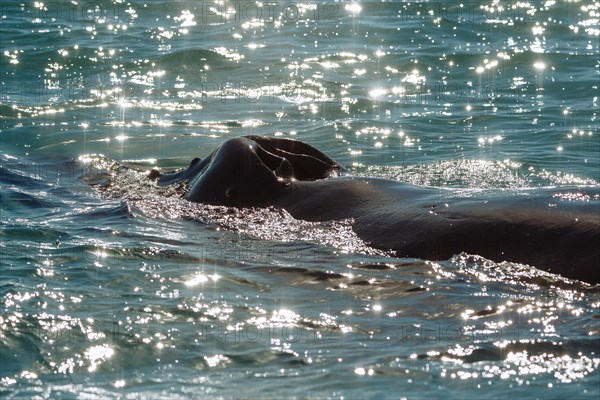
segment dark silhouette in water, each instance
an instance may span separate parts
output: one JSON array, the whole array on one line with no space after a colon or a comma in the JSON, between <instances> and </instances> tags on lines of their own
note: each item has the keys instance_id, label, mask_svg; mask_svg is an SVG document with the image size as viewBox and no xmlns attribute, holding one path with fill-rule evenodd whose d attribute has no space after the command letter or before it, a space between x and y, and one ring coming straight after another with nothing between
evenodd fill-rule
<instances>
[{"instance_id":1,"label":"dark silhouette in water","mask_svg":"<svg viewBox=\"0 0 600 400\"><path fill-rule=\"evenodd\" d=\"M354 218L353 230L366 242L376 248L395 251L397 256L435 260L446 259L460 252L477 254L496 261L508 261L529 264L544 270L592 283L600 283L600 187L477 192L476 196L445 189L421 187L389 180L342 175L342 167L312 146L295 140L255 136L228 139L204 159L195 158L188 168L179 172L164 174L153 171L149 177L159 179L159 185L188 181L189 190L185 197L192 202L242 207L274 206L284 208L295 218L314 221Z\"/></svg>"}]
</instances>

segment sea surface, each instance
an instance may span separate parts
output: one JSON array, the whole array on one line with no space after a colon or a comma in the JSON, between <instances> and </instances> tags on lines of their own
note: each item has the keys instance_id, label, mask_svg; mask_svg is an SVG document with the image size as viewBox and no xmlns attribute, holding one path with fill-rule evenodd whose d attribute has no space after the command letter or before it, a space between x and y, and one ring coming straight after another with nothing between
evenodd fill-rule
<instances>
[{"instance_id":1,"label":"sea surface","mask_svg":"<svg viewBox=\"0 0 600 400\"><path fill-rule=\"evenodd\" d=\"M8 398L258 398L406 399L423 398L561 398L600 398L600 288L546 273L529 266L487 260L475 254L458 253L449 260L400 259L369 247L354 235L351 221L305 222L275 208L244 210L187 203L176 188L158 188L144 177L150 169L172 170L187 166L192 158L206 156L226 138L255 133L310 142L354 173L455 190L517 191L523 188L597 186L600 181L600 2L594 0L401 2L242 1L2 0L0 7L0 396Z\"/></svg>"}]
</instances>

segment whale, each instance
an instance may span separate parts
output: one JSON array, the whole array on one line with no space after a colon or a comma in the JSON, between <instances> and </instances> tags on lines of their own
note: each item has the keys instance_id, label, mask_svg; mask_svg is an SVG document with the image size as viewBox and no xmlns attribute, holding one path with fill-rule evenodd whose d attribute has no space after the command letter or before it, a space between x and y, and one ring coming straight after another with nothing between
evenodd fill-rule
<instances>
[{"instance_id":1,"label":"whale","mask_svg":"<svg viewBox=\"0 0 600 400\"><path fill-rule=\"evenodd\" d=\"M148 176L162 186L185 183L187 187L184 198L192 202L245 208L273 206L284 209L295 218L310 221L351 220L353 230L368 246L393 253L396 257L430 260L446 260L459 253L475 254L496 262L505 261L527 265L565 277L593 284L600 284L600 188L596 186L536 188L493 190L464 190L419 186L398 181L349 174L342 166L314 147L301 141L285 138L251 135L227 139L206 157L193 159L187 169L164 173L153 169Z\"/></svg>"}]
</instances>

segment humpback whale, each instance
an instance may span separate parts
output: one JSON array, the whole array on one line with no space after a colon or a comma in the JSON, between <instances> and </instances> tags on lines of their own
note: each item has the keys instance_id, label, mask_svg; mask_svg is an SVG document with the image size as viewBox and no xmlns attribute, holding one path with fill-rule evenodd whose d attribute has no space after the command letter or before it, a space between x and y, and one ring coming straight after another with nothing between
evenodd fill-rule
<instances>
[{"instance_id":1,"label":"humpback whale","mask_svg":"<svg viewBox=\"0 0 600 400\"><path fill-rule=\"evenodd\" d=\"M162 174L155 170L148 175L162 185L186 182L188 187L185 198L191 202L240 207L258 207L273 206L285 209L295 218L311 221L352 219L354 232L373 248L392 251L399 257L444 260L462 252L479 255L494 261L507 261L525 264L569 278L597 284L600 280L600 187L548 188L534 188L507 190L470 191L419 186L390 180L348 175L342 166L309 144L289 139L258 136L244 136L226 140L206 158L195 158L186 170Z\"/></svg>"}]
</instances>

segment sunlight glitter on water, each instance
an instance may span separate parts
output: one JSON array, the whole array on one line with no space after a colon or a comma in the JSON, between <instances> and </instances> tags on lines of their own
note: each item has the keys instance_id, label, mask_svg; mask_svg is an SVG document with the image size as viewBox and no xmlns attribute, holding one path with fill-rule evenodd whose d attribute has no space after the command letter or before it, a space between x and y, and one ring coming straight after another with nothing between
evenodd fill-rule
<instances>
[{"instance_id":1,"label":"sunlight glitter on water","mask_svg":"<svg viewBox=\"0 0 600 400\"><path fill-rule=\"evenodd\" d=\"M99 365L111 358L114 354L114 350L107 345L99 345L97 346L92 346L85 351L84 356L89 362L88 372L92 372L95 371Z\"/></svg>"},{"instance_id":2,"label":"sunlight glitter on water","mask_svg":"<svg viewBox=\"0 0 600 400\"><path fill-rule=\"evenodd\" d=\"M277 210L243 211L186 204L176 187L162 191L144 181L144 172L124 172L112 159L142 170L185 167L193 157L206 155L223 139L251 132L299 138L330 154L356 173L418 184L466 189L499 188L507 190L556 185L597 185L596 84L593 78L599 8L593 0L573 2L489 2L485 3L385 2L297 3L286 9L283 3L213 3L151 2L144 4L22 3L12 14L10 0L3 8L2 92L2 142L9 153L72 157L90 153L107 153L104 169L89 163L84 185L26 169L38 161L19 157L20 167L10 170L11 156L2 154L2 196L6 241L2 243L4 315L0 316L0 338L10 357L2 357L7 376L0 381L8 396L89 397L236 397L287 396L386 398L401 390L408 397L438 397L440 388L450 397L534 397L551 389L550 396L565 398L597 397L597 290L522 265L492 263L470 255L424 263L408 263L373 253L352 234L351 221L307 225ZM571 192L555 201L599 201ZM65 20L52 13L57 5L77 11ZM123 186L88 190L108 182ZM264 340L250 341L262 326Z\"/></svg>"},{"instance_id":3,"label":"sunlight glitter on water","mask_svg":"<svg viewBox=\"0 0 600 400\"><path fill-rule=\"evenodd\" d=\"M214 282L216 283L221 277L217 274L215 274L207 275L203 273L199 273L184 282L185 286L192 287L196 286L201 285L210 281Z\"/></svg>"}]
</instances>

